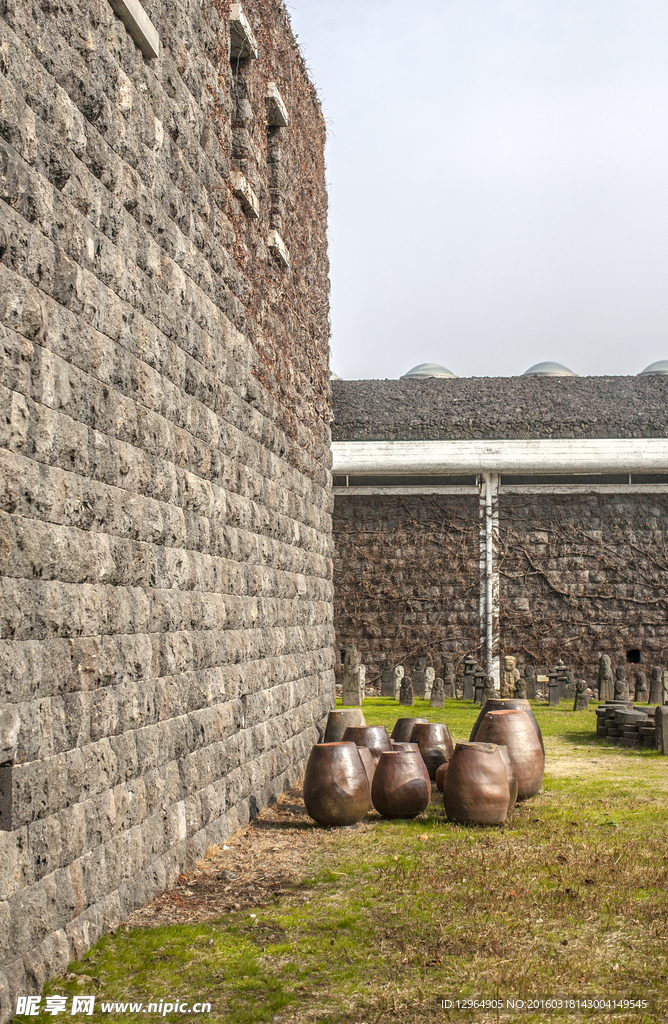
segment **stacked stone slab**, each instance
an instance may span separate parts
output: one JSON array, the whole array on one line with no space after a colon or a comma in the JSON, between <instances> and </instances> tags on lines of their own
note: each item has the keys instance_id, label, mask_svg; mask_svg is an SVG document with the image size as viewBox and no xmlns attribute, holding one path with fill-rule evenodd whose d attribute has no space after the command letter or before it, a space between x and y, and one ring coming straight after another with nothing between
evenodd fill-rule
<instances>
[{"instance_id":1,"label":"stacked stone slab","mask_svg":"<svg viewBox=\"0 0 668 1024\"><path fill-rule=\"evenodd\" d=\"M610 701L599 706L596 711L597 719L597 735L605 738L607 742L616 745L632 748L647 747L652 749L655 745L654 708L634 707L630 702L618 701Z\"/></svg>"},{"instance_id":2,"label":"stacked stone slab","mask_svg":"<svg viewBox=\"0 0 668 1024\"><path fill-rule=\"evenodd\" d=\"M6 1018L16 994L29 993L155 894L298 776L333 699L332 573L324 121L279 0L243 4L262 57L230 62L226 6L147 0L145 10L160 33L160 59L145 59L107 0L59 5L3 0L0 12L0 323L5 356L0 387L1 556L0 795L0 1019ZM289 127L269 125L266 98L274 82L290 115ZM258 201L257 218L239 200L232 173L245 177ZM277 256L275 233L280 232L290 263Z\"/></svg>"}]
</instances>

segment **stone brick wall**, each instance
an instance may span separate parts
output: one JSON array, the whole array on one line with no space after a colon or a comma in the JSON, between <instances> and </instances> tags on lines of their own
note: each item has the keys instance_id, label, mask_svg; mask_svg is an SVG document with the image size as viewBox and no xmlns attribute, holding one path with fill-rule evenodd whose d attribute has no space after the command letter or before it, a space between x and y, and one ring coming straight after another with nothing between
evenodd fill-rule
<instances>
[{"instance_id":1,"label":"stone brick wall","mask_svg":"<svg viewBox=\"0 0 668 1024\"><path fill-rule=\"evenodd\" d=\"M644 669L653 664L666 665L668 658L668 494L627 495L509 496L499 502L501 611L500 626L502 649L546 668L561 657L588 680L596 680L599 653L610 653L614 664L625 664L628 650L640 650Z\"/></svg>"},{"instance_id":2,"label":"stone brick wall","mask_svg":"<svg viewBox=\"0 0 668 1024\"><path fill-rule=\"evenodd\" d=\"M417 657L426 655L434 666L440 666L445 653L458 666L466 654L477 649L479 624L478 496L408 495L368 496L336 496L334 513L335 565L335 609L336 645L339 653L352 643L361 651L369 682L379 673L384 659L389 656L410 668Z\"/></svg>"},{"instance_id":3,"label":"stone brick wall","mask_svg":"<svg viewBox=\"0 0 668 1024\"><path fill-rule=\"evenodd\" d=\"M0 0L0 334L4 354L0 396L0 636L0 1019L7 1019L16 992L28 992L175 879L181 870L297 777L333 697L331 524L324 123L280 0L249 0L243 6L259 45L258 58L229 62L228 4L219 0L151 0L144 5L162 39L159 59L145 60L106 0ZM291 117L288 128L267 125L264 99L269 82L276 82ZM233 170L244 174L258 198L259 218L251 218L231 186ZM278 230L290 255L287 267L267 245L270 230Z\"/></svg>"}]
</instances>

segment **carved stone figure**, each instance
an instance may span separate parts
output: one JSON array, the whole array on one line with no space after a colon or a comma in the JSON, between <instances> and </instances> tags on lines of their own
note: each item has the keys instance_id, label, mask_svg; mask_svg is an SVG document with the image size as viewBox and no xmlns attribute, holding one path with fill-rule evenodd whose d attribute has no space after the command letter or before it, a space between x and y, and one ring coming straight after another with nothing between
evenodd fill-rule
<instances>
[{"instance_id":1,"label":"carved stone figure","mask_svg":"<svg viewBox=\"0 0 668 1024\"><path fill-rule=\"evenodd\" d=\"M614 686L614 700L629 701L628 684L626 678L626 669L622 666L618 666L615 674L616 676Z\"/></svg>"},{"instance_id":2,"label":"carved stone figure","mask_svg":"<svg viewBox=\"0 0 668 1024\"><path fill-rule=\"evenodd\" d=\"M464 665L463 688L463 699L473 701L474 695L473 675L477 664L475 659L472 655L468 655L465 659Z\"/></svg>"},{"instance_id":3,"label":"carved stone figure","mask_svg":"<svg viewBox=\"0 0 668 1024\"><path fill-rule=\"evenodd\" d=\"M422 657L417 659L413 673L412 681L414 696L420 698L425 698L427 685L427 671L426 659Z\"/></svg>"},{"instance_id":4,"label":"carved stone figure","mask_svg":"<svg viewBox=\"0 0 668 1024\"><path fill-rule=\"evenodd\" d=\"M569 669L567 667L562 658L561 657L554 669L555 675L559 684L559 688L560 700L565 700L568 696Z\"/></svg>"},{"instance_id":5,"label":"carved stone figure","mask_svg":"<svg viewBox=\"0 0 668 1024\"><path fill-rule=\"evenodd\" d=\"M446 698L453 699L457 697L456 686L456 678L452 664L447 663L443 665L444 675L443 681L444 685L444 695Z\"/></svg>"},{"instance_id":6,"label":"carved stone figure","mask_svg":"<svg viewBox=\"0 0 668 1024\"><path fill-rule=\"evenodd\" d=\"M426 676L425 695L425 699L430 699L431 693L435 678L435 669L430 666L425 669Z\"/></svg>"},{"instance_id":7,"label":"carved stone figure","mask_svg":"<svg viewBox=\"0 0 668 1024\"><path fill-rule=\"evenodd\" d=\"M668 705L668 670L664 670L662 676L662 705Z\"/></svg>"},{"instance_id":8,"label":"carved stone figure","mask_svg":"<svg viewBox=\"0 0 668 1024\"><path fill-rule=\"evenodd\" d=\"M400 704L406 706L414 706L414 693L411 676L404 675L401 683L399 701Z\"/></svg>"},{"instance_id":9,"label":"carved stone figure","mask_svg":"<svg viewBox=\"0 0 668 1024\"><path fill-rule=\"evenodd\" d=\"M497 697L497 693L495 685L495 681L493 676L486 676L482 697L482 706L489 700L495 700Z\"/></svg>"},{"instance_id":10,"label":"carved stone figure","mask_svg":"<svg viewBox=\"0 0 668 1024\"><path fill-rule=\"evenodd\" d=\"M599 699L603 703L614 699L614 679L611 667L611 660L609 655L604 654L600 656L598 675Z\"/></svg>"},{"instance_id":11,"label":"carved stone figure","mask_svg":"<svg viewBox=\"0 0 668 1024\"><path fill-rule=\"evenodd\" d=\"M649 692L647 677L644 671L640 670L635 673L635 692L634 696L635 702L642 703L648 702Z\"/></svg>"},{"instance_id":12,"label":"carved stone figure","mask_svg":"<svg viewBox=\"0 0 668 1024\"><path fill-rule=\"evenodd\" d=\"M381 678L381 687L380 696L394 699L398 699L401 680L404 674L404 670L402 666L395 666L390 658L384 662Z\"/></svg>"},{"instance_id":13,"label":"carved stone figure","mask_svg":"<svg viewBox=\"0 0 668 1024\"><path fill-rule=\"evenodd\" d=\"M431 691L430 698L430 707L435 708L444 708L444 680L438 677L434 681Z\"/></svg>"},{"instance_id":14,"label":"carved stone figure","mask_svg":"<svg viewBox=\"0 0 668 1024\"><path fill-rule=\"evenodd\" d=\"M524 677L526 698L531 700L536 698L536 678L535 667L530 664L524 665Z\"/></svg>"},{"instance_id":15,"label":"carved stone figure","mask_svg":"<svg viewBox=\"0 0 668 1024\"><path fill-rule=\"evenodd\" d=\"M566 696L570 698L574 698L576 694L576 690L577 684L572 670L569 667L564 674L564 679L566 690Z\"/></svg>"},{"instance_id":16,"label":"carved stone figure","mask_svg":"<svg viewBox=\"0 0 668 1024\"><path fill-rule=\"evenodd\" d=\"M353 647L345 651L342 696L342 705L347 706L361 706L364 696L365 670L361 663L361 654Z\"/></svg>"},{"instance_id":17,"label":"carved stone figure","mask_svg":"<svg viewBox=\"0 0 668 1024\"><path fill-rule=\"evenodd\" d=\"M575 699L573 711L588 711L587 683L583 678L576 683Z\"/></svg>"},{"instance_id":18,"label":"carved stone figure","mask_svg":"<svg viewBox=\"0 0 668 1024\"><path fill-rule=\"evenodd\" d=\"M526 680L521 677L516 680L515 685L514 693L513 695L515 699L527 699L527 693Z\"/></svg>"},{"instance_id":19,"label":"carved stone figure","mask_svg":"<svg viewBox=\"0 0 668 1024\"><path fill-rule=\"evenodd\" d=\"M500 695L501 699L513 698L515 693L515 686L520 677L519 671L516 667L516 658L513 656L504 656L504 668L501 674Z\"/></svg>"},{"instance_id":20,"label":"carved stone figure","mask_svg":"<svg viewBox=\"0 0 668 1024\"><path fill-rule=\"evenodd\" d=\"M663 670L657 666L652 668L648 703L651 705L657 705L662 703L663 697L663 686L662 682L663 674Z\"/></svg>"}]
</instances>

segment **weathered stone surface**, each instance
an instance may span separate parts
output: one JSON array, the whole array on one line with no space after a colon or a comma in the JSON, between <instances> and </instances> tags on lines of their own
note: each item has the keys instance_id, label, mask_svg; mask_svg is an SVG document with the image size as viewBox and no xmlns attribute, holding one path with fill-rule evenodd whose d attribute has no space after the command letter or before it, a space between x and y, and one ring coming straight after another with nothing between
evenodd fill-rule
<instances>
[{"instance_id":1,"label":"weathered stone surface","mask_svg":"<svg viewBox=\"0 0 668 1024\"><path fill-rule=\"evenodd\" d=\"M235 71L228 59L229 25L215 9L148 0L150 17L160 31L160 60L146 61L106 0L57 12L42 0L31 6L9 0L0 4L0 485L0 634L3 639L0 706L0 1021L17 993L29 993L181 872L297 778L334 697L332 566L324 121L280 3L244 3L263 58ZM290 126L265 129L267 87L278 79ZM271 230L279 231L290 253L290 267L279 267L265 244ZM232 186L241 174L257 199L257 217L249 219Z\"/></svg>"}]
</instances>

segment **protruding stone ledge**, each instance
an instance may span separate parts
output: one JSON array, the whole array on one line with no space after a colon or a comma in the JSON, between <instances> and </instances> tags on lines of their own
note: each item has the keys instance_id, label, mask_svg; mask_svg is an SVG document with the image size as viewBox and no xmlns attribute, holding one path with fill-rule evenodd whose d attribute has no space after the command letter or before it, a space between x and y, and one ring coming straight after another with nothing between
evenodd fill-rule
<instances>
[{"instance_id":1,"label":"protruding stone ledge","mask_svg":"<svg viewBox=\"0 0 668 1024\"><path fill-rule=\"evenodd\" d=\"M257 219L259 216L259 201L254 191L243 173L239 171L232 171L230 174L230 184L235 195L240 202L247 216L252 219Z\"/></svg>"},{"instance_id":2,"label":"protruding stone ledge","mask_svg":"<svg viewBox=\"0 0 668 1024\"><path fill-rule=\"evenodd\" d=\"M236 59L251 58L257 58L259 50L258 45L248 20L240 3L231 4L229 24L230 28L230 58Z\"/></svg>"},{"instance_id":3,"label":"protruding stone ledge","mask_svg":"<svg viewBox=\"0 0 668 1024\"><path fill-rule=\"evenodd\" d=\"M115 13L123 22L134 41L145 57L151 59L159 57L159 37L156 29L151 22L139 0L109 0L111 6Z\"/></svg>"},{"instance_id":4,"label":"protruding stone ledge","mask_svg":"<svg viewBox=\"0 0 668 1024\"><path fill-rule=\"evenodd\" d=\"M290 258L289 251L278 231L274 229L269 232L267 244L272 253L284 267L290 267Z\"/></svg>"},{"instance_id":5,"label":"protruding stone ledge","mask_svg":"<svg viewBox=\"0 0 668 1024\"><path fill-rule=\"evenodd\" d=\"M272 82L268 84L266 96L267 124L273 127L287 127L289 124L289 117L287 109L276 83Z\"/></svg>"}]
</instances>

